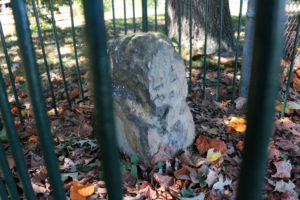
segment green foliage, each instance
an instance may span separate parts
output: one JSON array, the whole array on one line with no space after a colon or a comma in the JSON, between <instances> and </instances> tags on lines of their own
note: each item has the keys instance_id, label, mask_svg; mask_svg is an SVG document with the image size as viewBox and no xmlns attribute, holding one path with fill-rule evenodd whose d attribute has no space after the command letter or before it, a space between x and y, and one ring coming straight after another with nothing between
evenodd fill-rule
<instances>
[{"instance_id":1,"label":"green foliage","mask_svg":"<svg viewBox=\"0 0 300 200\"><path fill-rule=\"evenodd\" d=\"M128 162L124 162L126 163L121 164L121 172L122 176L124 174L126 170L129 170L131 173L133 177L137 178L138 174L137 164L138 162L138 157L135 153L134 155L132 155L130 159L130 163Z\"/></svg>"}]
</instances>

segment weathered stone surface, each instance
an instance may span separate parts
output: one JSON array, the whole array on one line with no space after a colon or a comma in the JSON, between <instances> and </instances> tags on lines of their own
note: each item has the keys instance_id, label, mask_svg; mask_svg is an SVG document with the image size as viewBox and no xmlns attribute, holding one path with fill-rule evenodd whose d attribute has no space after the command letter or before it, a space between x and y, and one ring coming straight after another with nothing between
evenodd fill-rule
<instances>
[{"instance_id":1,"label":"weathered stone surface","mask_svg":"<svg viewBox=\"0 0 300 200\"><path fill-rule=\"evenodd\" d=\"M115 111L118 143L121 150L130 155L136 153L144 163L149 164L152 156L157 152L161 144L171 145L173 154L179 150L188 147L194 140L194 122L186 101L187 91L187 86L184 63L182 58L176 52L171 42L165 35L158 33L138 33L125 36L114 41L110 50L110 54L112 62L112 70L113 92L115 103Z\"/></svg>"}]
</instances>

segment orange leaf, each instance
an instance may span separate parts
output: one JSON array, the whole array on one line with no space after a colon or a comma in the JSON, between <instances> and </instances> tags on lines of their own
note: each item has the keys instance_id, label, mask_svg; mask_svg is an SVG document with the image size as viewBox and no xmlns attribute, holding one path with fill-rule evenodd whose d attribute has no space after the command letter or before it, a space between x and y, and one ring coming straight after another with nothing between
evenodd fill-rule
<instances>
[{"instance_id":1,"label":"orange leaf","mask_svg":"<svg viewBox=\"0 0 300 200\"><path fill-rule=\"evenodd\" d=\"M95 189L95 188L94 184L88 183L86 184L81 188L76 191L82 196L86 197L90 196L94 193Z\"/></svg>"},{"instance_id":2,"label":"orange leaf","mask_svg":"<svg viewBox=\"0 0 300 200\"><path fill-rule=\"evenodd\" d=\"M14 115L18 115L18 108L17 107L13 107L11 110L11 111Z\"/></svg>"},{"instance_id":3,"label":"orange leaf","mask_svg":"<svg viewBox=\"0 0 300 200\"><path fill-rule=\"evenodd\" d=\"M242 133L246 131L246 120L242 118L239 118L233 117L227 126L227 132L232 133Z\"/></svg>"},{"instance_id":4,"label":"orange leaf","mask_svg":"<svg viewBox=\"0 0 300 200\"><path fill-rule=\"evenodd\" d=\"M15 79L17 80L15 81L23 81L25 79L21 76L17 76Z\"/></svg>"},{"instance_id":5,"label":"orange leaf","mask_svg":"<svg viewBox=\"0 0 300 200\"><path fill-rule=\"evenodd\" d=\"M73 181L73 185L74 189L75 190L77 194L83 197L87 197L92 195L93 194L95 190L95 186L92 184L88 183L84 185L81 184L77 181Z\"/></svg>"},{"instance_id":6,"label":"orange leaf","mask_svg":"<svg viewBox=\"0 0 300 200\"><path fill-rule=\"evenodd\" d=\"M200 154L201 155L206 154L209 149L213 148L217 151L219 151L223 153L228 153L228 150L226 144L222 141L217 139L213 139L209 137L205 136L199 136L197 140L196 141L196 146Z\"/></svg>"},{"instance_id":7,"label":"orange leaf","mask_svg":"<svg viewBox=\"0 0 300 200\"><path fill-rule=\"evenodd\" d=\"M82 196L78 193L77 192L74 186L71 186L70 191L70 196L71 200L86 200L86 197Z\"/></svg>"},{"instance_id":8,"label":"orange leaf","mask_svg":"<svg viewBox=\"0 0 300 200\"><path fill-rule=\"evenodd\" d=\"M30 136L28 140L28 141L32 142L36 142L37 144L38 140L38 136L32 135L34 136Z\"/></svg>"}]
</instances>

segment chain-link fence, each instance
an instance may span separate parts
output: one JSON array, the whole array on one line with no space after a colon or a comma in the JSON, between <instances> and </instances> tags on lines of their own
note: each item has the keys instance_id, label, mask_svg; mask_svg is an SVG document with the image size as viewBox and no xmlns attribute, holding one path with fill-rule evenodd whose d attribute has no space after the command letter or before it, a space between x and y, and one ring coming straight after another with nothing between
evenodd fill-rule
<instances>
[{"instance_id":1,"label":"chain-link fence","mask_svg":"<svg viewBox=\"0 0 300 200\"><path fill-rule=\"evenodd\" d=\"M295 39L296 35L297 23L297 15L299 14L300 8L300 3L289 0L286 3L286 8L285 6L286 13L285 32L284 31L285 37L285 41L284 58L283 56L284 61L288 64L290 64L292 57L294 46ZM300 53L298 50L296 55L295 62L295 67L299 67L300 65Z\"/></svg>"}]
</instances>

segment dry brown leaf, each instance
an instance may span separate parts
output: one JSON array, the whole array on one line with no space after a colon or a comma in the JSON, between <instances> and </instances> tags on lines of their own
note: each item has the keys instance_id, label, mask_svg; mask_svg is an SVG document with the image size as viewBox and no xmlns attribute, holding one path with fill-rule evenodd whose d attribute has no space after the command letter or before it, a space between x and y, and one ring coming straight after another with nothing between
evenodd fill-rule
<instances>
[{"instance_id":1,"label":"dry brown leaf","mask_svg":"<svg viewBox=\"0 0 300 200\"><path fill-rule=\"evenodd\" d=\"M279 196L275 196L271 195L270 200L299 200L297 196L296 196L290 192L286 192L284 193Z\"/></svg>"},{"instance_id":2,"label":"dry brown leaf","mask_svg":"<svg viewBox=\"0 0 300 200\"><path fill-rule=\"evenodd\" d=\"M268 153L269 159L276 159L280 158L281 154L281 153L276 147L272 141L269 145L268 149Z\"/></svg>"},{"instance_id":3,"label":"dry brown leaf","mask_svg":"<svg viewBox=\"0 0 300 200\"><path fill-rule=\"evenodd\" d=\"M243 151L244 145L244 141L239 141L236 145L236 149L240 151Z\"/></svg>"},{"instance_id":4,"label":"dry brown leaf","mask_svg":"<svg viewBox=\"0 0 300 200\"><path fill-rule=\"evenodd\" d=\"M172 177L167 175L163 175L156 173L155 172L153 176L156 181L162 186L166 188L168 188L174 185L175 183L175 179Z\"/></svg>"},{"instance_id":5,"label":"dry brown leaf","mask_svg":"<svg viewBox=\"0 0 300 200\"><path fill-rule=\"evenodd\" d=\"M213 139L209 137L205 136L199 136L196 141L196 146L200 154L201 155L206 154L209 149L214 148L215 151L219 151L223 153L229 153L226 144L222 141L217 139Z\"/></svg>"},{"instance_id":6,"label":"dry brown leaf","mask_svg":"<svg viewBox=\"0 0 300 200\"><path fill-rule=\"evenodd\" d=\"M230 133L238 133L236 134L244 133L246 130L246 120L243 118L239 118L233 117L229 123L228 125L227 123L227 132Z\"/></svg>"},{"instance_id":7,"label":"dry brown leaf","mask_svg":"<svg viewBox=\"0 0 300 200\"><path fill-rule=\"evenodd\" d=\"M159 162L166 162L164 161L171 160L172 158L172 147L170 145L162 144L161 144L159 149L157 153L153 155L153 158L152 156L151 162L153 165L158 163Z\"/></svg>"},{"instance_id":8,"label":"dry brown leaf","mask_svg":"<svg viewBox=\"0 0 300 200\"><path fill-rule=\"evenodd\" d=\"M273 162L273 163L276 167L277 172L275 172L277 173L271 176L274 178L290 178L291 176L292 165L291 164L288 160L288 162L286 161L279 161L277 162Z\"/></svg>"},{"instance_id":9,"label":"dry brown leaf","mask_svg":"<svg viewBox=\"0 0 300 200\"><path fill-rule=\"evenodd\" d=\"M93 127L91 126L87 123L84 123L80 125L77 132L77 136L80 137L88 137L92 135L93 131Z\"/></svg>"},{"instance_id":10,"label":"dry brown leaf","mask_svg":"<svg viewBox=\"0 0 300 200\"><path fill-rule=\"evenodd\" d=\"M79 97L80 93L80 89L78 88L76 88L70 92L70 99L73 100L78 97Z\"/></svg>"},{"instance_id":11,"label":"dry brown leaf","mask_svg":"<svg viewBox=\"0 0 300 200\"><path fill-rule=\"evenodd\" d=\"M295 91L300 92L300 78L299 78L295 75L293 75L292 78L293 87Z\"/></svg>"}]
</instances>

